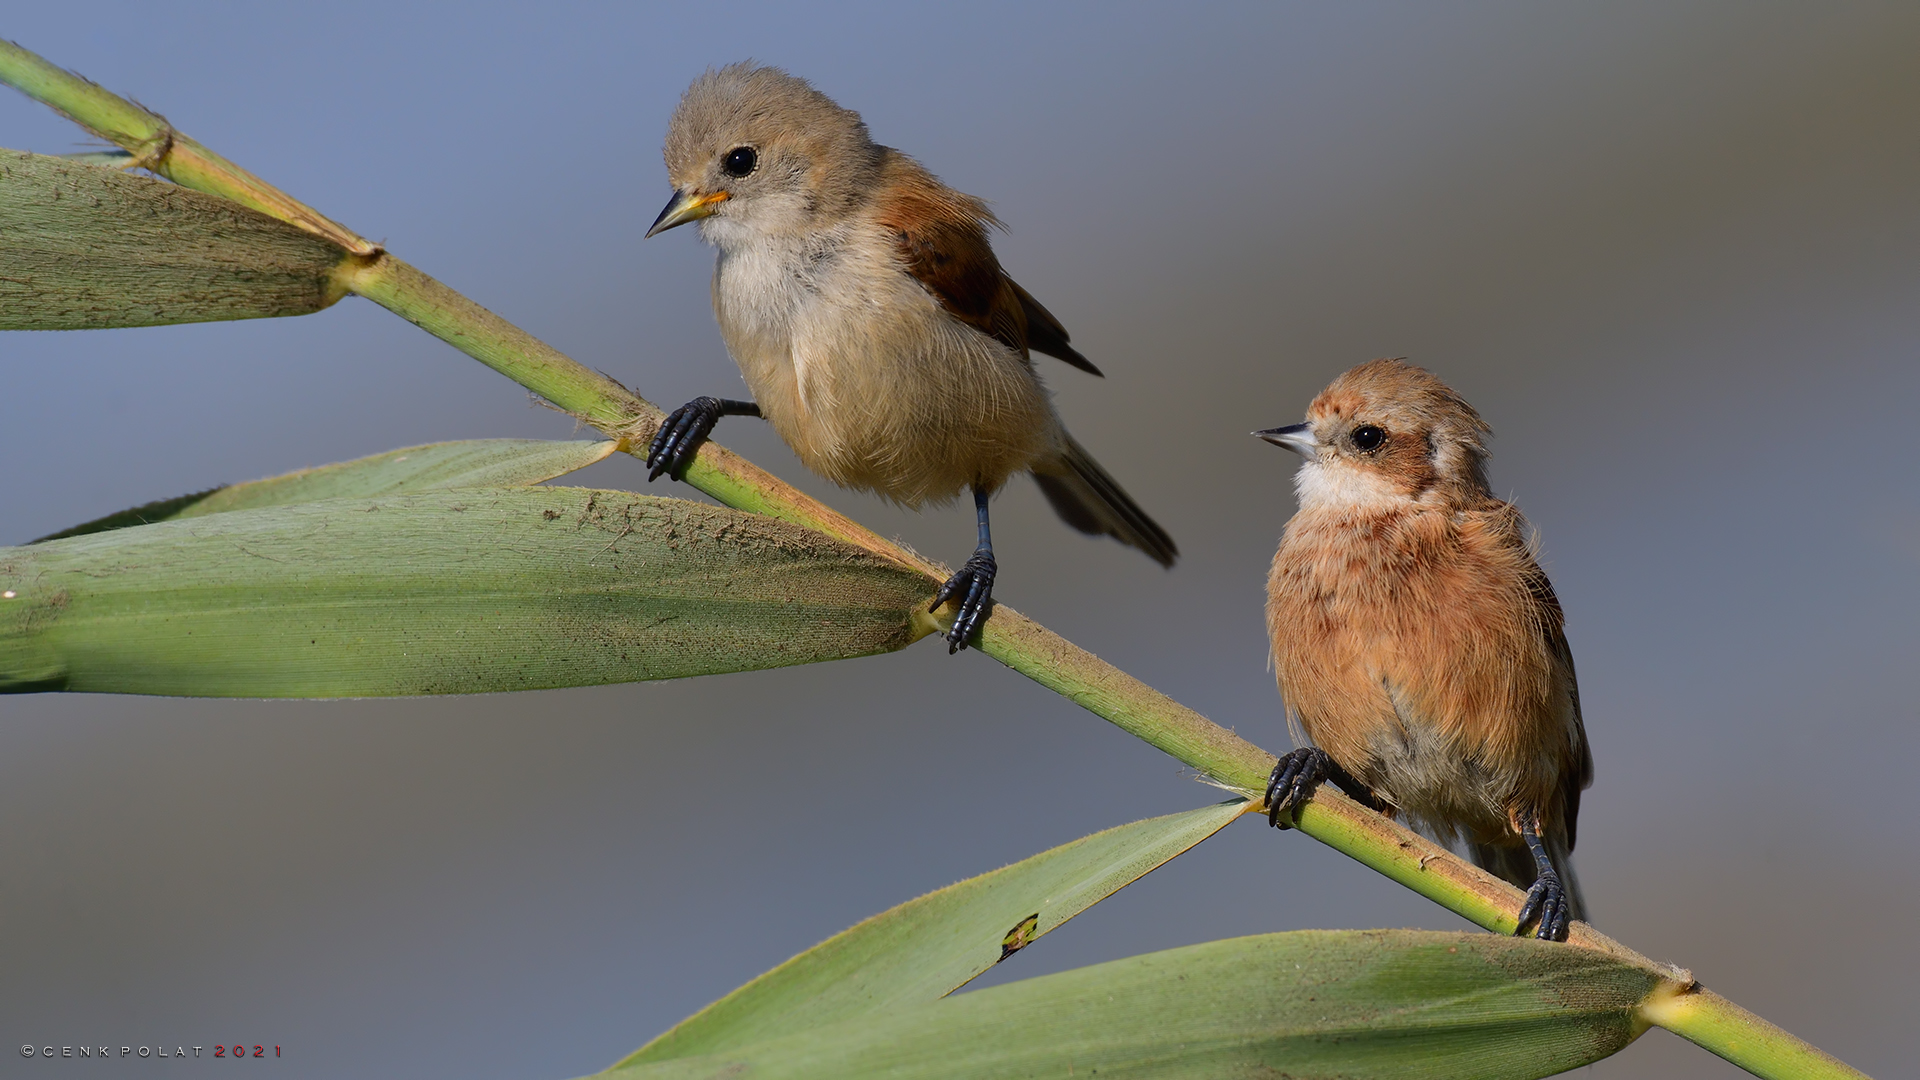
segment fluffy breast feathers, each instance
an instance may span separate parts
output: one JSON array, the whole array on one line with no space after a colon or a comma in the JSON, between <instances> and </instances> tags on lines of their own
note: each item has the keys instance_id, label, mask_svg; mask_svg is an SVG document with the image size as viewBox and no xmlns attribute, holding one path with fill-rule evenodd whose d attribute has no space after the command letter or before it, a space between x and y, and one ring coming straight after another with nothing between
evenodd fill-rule
<instances>
[{"instance_id":1,"label":"fluffy breast feathers","mask_svg":"<svg viewBox=\"0 0 1920 1080\"><path fill-rule=\"evenodd\" d=\"M810 469L844 486L869 490L910 506L946 500L975 485L994 490L1009 476L1057 453L1063 439L1047 393L1022 350L986 326L998 327L1018 341L1021 323L1000 308L978 309L957 284L973 282L987 271L1004 278L983 241L984 262L964 244L935 268L935 279L953 294L937 292L912 271L911 249L931 265L930 245L905 242L881 203L802 240L770 238L762 242L722 246L714 284L715 307L726 342L769 422ZM928 226L936 240L965 233L956 211Z\"/></svg>"},{"instance_id":2,"label":"fluffy breast feathers","mask_svg":"<svg viewBox=\"0 0 1920 1080\"><path fill-rule=\"evenodd\" d=\"M1391 510L1372 499L1302 511L1290 522L1269 576L1268 619L1278 679L1288 708L1311 739L1390 800L1420 818L1454 818L1476 832L1505 832L1511 814L1523 811L1563 819L1566 785L1576 801L1591 772L1559 603L1529 547L1524 520L1512 506L1490 497L1466 508L1408 501ZM1463 775L1423 775L1419 768L1389 760L1435 740L1454 749ZM1554 762L1583 761L1587 776L1562 776ZM1478 786L1478 793L1454 790L1461 783Z\"/></svg>"}]
</instances>

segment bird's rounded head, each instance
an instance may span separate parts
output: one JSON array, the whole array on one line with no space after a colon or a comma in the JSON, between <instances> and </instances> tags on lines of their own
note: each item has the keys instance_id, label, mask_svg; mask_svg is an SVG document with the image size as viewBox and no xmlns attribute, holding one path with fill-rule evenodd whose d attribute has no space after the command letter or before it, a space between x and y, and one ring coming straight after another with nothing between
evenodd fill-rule
<instances>
[{"instance_id":1,"label":"bird's rounded head","mask_svg":"<svg viewBox=\"0 0 1920 1080\"><path fill-rule=\"evenodd\" d=\"M804 235L846 214L869 194L878 174L883 151L874 144L859 114L843 108L805 81L781 70L748 61L706 71L687 88L671 119L663 153L674 196L647 235L699 219L706 239L724 245L763 237Z\"/></svg>"},{"instance_id":2,"label":"bird's rounded head","mask_svg":"<svg viewBox=\"0 0 1920 1080\"><path fill-rule=\"evenodd\" d=\"M1304 461L1294 480L1303 509L1385 509L1414 500L1466 501L1488 495L1485 441L1492 431L1468 403L1431 373L1397 359L1377 359L1354 367L1336 378L1310 405L1305 423L1255 433L1262 438L1300 453Z\"/></svg>"}]
</instances>

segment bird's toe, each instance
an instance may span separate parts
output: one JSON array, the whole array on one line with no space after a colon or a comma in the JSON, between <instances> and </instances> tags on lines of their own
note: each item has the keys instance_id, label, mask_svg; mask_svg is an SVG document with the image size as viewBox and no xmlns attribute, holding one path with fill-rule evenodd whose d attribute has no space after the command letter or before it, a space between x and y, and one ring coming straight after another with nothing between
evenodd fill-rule
<instances>
[{"instance_id":1,"label":"bird's toe","mask_svg":"<svg viewBox=\"0 0 1920 1080\"><path fill-rule=\"evenodd\" d=\"M961 601L953 622L947 634L950 655L966 647L976 632L987 611L997 568L991 552L977 551L962 567L943 584L930 606L930 612L957 598Z\"/></svg>"},{"instance_id":2,"label":"bird's toe","mask_svg":"<svg viewBox=\"0 0 1920 1080\"><path fill-rule=\"evenodd\" d=\"M664 474L679 480L717 422L720 414L719 400L709 397L697 398L675 410L663 420L650 445L646 463L649 468L649 482Z\"/></svg>"},{"instance_id":3,"label":"bird's toe","mask_svg":"<svg viewBox=\"0 0 1920 1080\"><path fill-rule=\"evenodd\" d=\"M1270 777L1266 792L1269 821L1275 827L1285 829L1297 824L1300 809L1312 796L1315 789L1328 778L1328 758L1324 751L1310 747L1293 750L1279 759Z\"/></svg>"},{"instance_id":4,"label":"bird's toe","mask_svg":"<svg viewBox=\"0 0 1920 1080\"><path fill-rule=\"evenodd\" d=\"M1524 934L1528 925L1537 920L1536 938L1540 940L1565 941L1569 931L1569 897L1557 874L1550 870L1541 873L1530 888L1525 902L1518 916L1516 935Z\"/></svg>"}]
</instances>

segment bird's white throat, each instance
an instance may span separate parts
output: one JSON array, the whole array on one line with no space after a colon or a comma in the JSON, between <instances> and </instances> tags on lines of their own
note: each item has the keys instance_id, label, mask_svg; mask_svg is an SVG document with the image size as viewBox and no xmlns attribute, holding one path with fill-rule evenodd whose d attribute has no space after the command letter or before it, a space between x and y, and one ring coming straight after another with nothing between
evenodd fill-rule
<instances>
[{"instance_id":1,"label":"bird's white throat","mask_svg":"<svg viewBox=\"0 0 1920 1080\"><path fill-rule=\"evenodd\" d=\"M1340 511L1403 508L1415 501L1389 477L1376 470L1359 467L1336 457L1330 460L1306 460L1292 478L1301 510L1331 510Z\"/></svg>"}]
</instances>

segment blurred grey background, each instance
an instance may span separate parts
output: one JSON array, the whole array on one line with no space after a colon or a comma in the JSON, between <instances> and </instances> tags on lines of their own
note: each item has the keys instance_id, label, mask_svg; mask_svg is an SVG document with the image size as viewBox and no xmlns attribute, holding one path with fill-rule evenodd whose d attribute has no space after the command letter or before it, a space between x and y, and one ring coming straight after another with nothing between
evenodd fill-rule
<instances>
[{"instance_id":1,"label":"blurred grey background","mask_svg":"<svg viewBox=\"0 0 1920 1080\"><path fill-rule=\"evenodd\" d=\"M1245 433L1299 419L1312 393L1353 362L1401 354L1448 379L1495 425L1493 479L1536 523L1569 619L1599 776L1585 803L1578 863L1601 927L1870 1072L1893 1076L1920 1051L1913 761L1919 756L1920 483L1911 434L1920 393L1920 9L1912 5L816 5L183 4L15 7L0 33L168 115L181 129L661 405L743 388L711 323L708 251L689 230L640 242L668 193L657 148L678 92L704 67L751 56L801 73L1010 223L1002 261L1064 320L1105 381L1042 360L1069 425L1183 545L1176 570L1067 531L1022 480L996 506L1002 599L1272 750L1289 745L1265 659L1260 583L1291 504L1290 457ZM740 982L883 907L1101 828L1217 799L1175 763L990 660L925 642L892 657L696 681L470 699L303 703L46 696L0 699L0 1055L6 1075L121 1075L127 1065L16 1059L20 1044L281 1044L275 1075L560 1078L598 1069ZM438 439L572 433L514 385L364 300L298 320L0 337L0 543L15 543L149 499ZM993 972L995 982L1223 936L1306 927L1462 926L1454 917L1307 839L1242 822ZM727 420L718 438L876 528L954 563L973 542L964 508L912 515L814 481L761 424ZM1731 1077L1733 1068L1658 1030L1591 1072L1608 1077ZM0 91L0 145L56 153L87 148L81 132L20 95ZM624 458L584 473L585 483L646 488L639 464ZM162 1076L226 1068L190 1059L142 1066Z\"/></svg>"}]
</instances>

